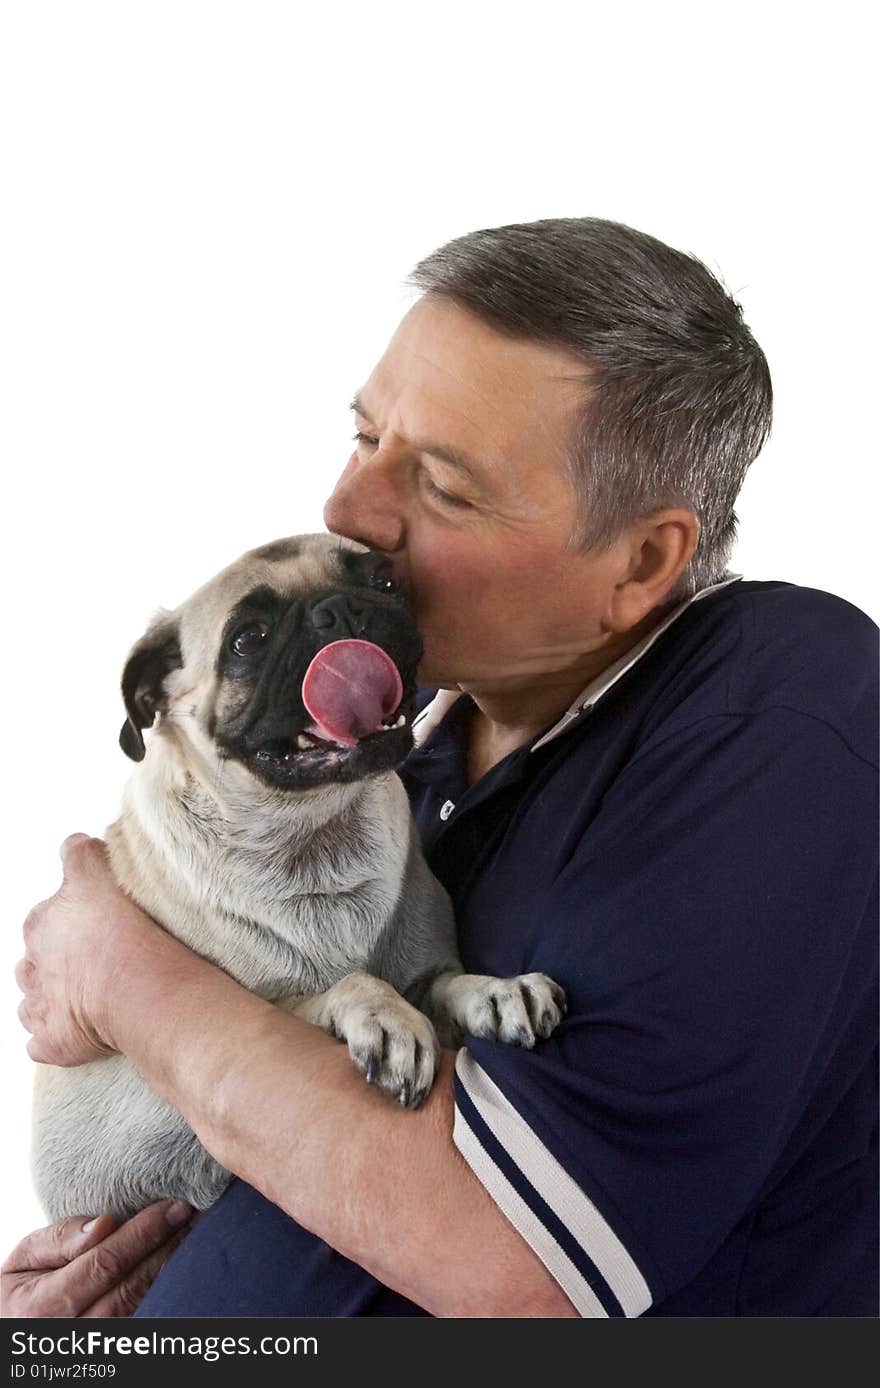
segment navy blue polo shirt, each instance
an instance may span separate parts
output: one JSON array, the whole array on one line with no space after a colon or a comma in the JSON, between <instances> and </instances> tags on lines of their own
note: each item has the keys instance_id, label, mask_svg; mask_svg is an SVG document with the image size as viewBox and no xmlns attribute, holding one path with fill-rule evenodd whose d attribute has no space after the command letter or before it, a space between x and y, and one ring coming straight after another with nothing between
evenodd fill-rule
<instances>
[{"instance_id":1,"label":"navy blue polo shirt","mask_svg":"<svg viewBox=\"0 0 880 1388\"><path fill-rule=\"evenodd\" d=\"M570 1006L563 1024L532 1052L469 1036L457 1060L455 1143L475 1174L584 1316L873 1315L877 1313L877 628L863 613L835 596L783 583L736 580L700 593L592 685L564 716L469 787L465 763L471 697L441 692L425 710L403 774L431 867L453 897L465 968L505 976L540 970L564 984ZM304 1229L237 1180L190 1234L146 1296L140 1315L424 1315Z\"/></svg>"}]
</instances>

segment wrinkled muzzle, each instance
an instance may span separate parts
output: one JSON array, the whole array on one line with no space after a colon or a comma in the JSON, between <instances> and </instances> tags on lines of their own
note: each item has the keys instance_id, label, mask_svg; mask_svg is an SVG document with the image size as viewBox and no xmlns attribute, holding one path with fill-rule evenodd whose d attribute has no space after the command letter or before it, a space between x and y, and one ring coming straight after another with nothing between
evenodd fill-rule
<instances>
[{"instance_id":1,"label":"wrinkled muzzle","mask_svg":"<svg viewBox=\"0 0 880 1388\"><path fill-rule=\"evenodd\" d=\"M295 599L258 591L241 602L226 625L216 668L225 690L229 712L217 725L214 736L223 755L242 761L260 779L277 788L295 789L333 779L352 780L394 768L412 747L410 723L422 642L402 598L375 600L339 589Z\"/></svg>"}]
</instances>

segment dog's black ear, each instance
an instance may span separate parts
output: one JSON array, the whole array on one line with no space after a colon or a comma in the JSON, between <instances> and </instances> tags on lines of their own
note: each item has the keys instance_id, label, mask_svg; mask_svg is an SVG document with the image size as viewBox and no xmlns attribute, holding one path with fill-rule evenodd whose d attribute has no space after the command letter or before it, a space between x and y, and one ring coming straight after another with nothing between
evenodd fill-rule
<instances>
[{"instance_id":1,"label":"dog's black ear","mask_svg":"<svg viewBox=\"0 0 880 1388\"><path fill-rule=\"evenodd\" d=\"M163 708L165 701L164 680L170 672L182 666L179 628L175 619L167 614L162 614L153 621L145 634L133 647L127 659L122 678L122 693L128 718L121 729L119 740L122 750L134 761L141 761L145 755L145 747L142 731L153 724L156 713Z\"/></svg>"}]
</instances>

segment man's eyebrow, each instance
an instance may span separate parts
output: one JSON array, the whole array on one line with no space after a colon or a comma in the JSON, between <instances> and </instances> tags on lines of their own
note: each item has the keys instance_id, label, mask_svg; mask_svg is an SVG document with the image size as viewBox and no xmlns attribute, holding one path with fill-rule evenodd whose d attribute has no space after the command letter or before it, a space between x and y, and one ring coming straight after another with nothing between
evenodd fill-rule
<instances>
[{"instance_id":1,"label":"man's eyebrow","mask_svg":"<svg viewBox=\"0 0 880 1388\"><path fill-rule=\"evenodd\" d=\"M481 484L478 466L461 450L429 441L413 441L411 445L414 449L444 462L459 472L472 482ZM355 395L349 407L375 428L376 424L366 409L359 395Z\"/></svg>"}]
</instances>

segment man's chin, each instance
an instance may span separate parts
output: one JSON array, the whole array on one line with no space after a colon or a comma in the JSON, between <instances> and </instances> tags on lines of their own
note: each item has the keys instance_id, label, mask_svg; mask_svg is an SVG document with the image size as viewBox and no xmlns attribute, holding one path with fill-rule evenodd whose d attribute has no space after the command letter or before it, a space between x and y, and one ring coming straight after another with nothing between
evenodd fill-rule
<instances>
[{"instance_id":1,"label":"man's chin","mask_svg":"<svg viewBox=\"0 0 880 1388\"><path fill-rule=\"evenodd\" d=\"M460 691L460 681L466 680L462 660L445 656L442 650L431 649L422 631L423 653L417 669L417 686L424 688L446 689Z\"/></svg>"},{"instance_id":2,"label":"man's chin","mask_svg":"<svg viewBox=\"0 0 880 1388\"><path fill-rule=\"evenodd\" d=\"M426 664L424 667L420 666L417 673L417 684L419 688L444 689L460 692L461 688L459 683L450 678L448 674L436 668Z\"/></svg>"}]
</instances>

